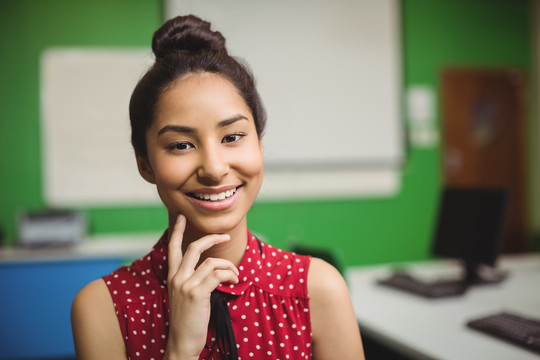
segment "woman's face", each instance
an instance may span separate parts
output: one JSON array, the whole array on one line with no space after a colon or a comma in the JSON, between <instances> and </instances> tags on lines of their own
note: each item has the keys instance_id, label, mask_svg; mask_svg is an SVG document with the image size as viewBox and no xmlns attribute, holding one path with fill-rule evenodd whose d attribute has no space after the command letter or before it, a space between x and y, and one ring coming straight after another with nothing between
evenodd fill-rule
<instances>
[{"instance_id":1,"label":"woman's face","mask_svg":"<svg viewBox=\"0 0 540 360\"><path fill-rule=\"evenodd\" d=\"M176 81L160 98L154 123L146 134L147 148L147 159L137 157L140 173L147 181L156 184L159 195L173 219L180 213L186 216L189 225L193 230L204 233L227 233L241 224L245 225L247 212L253 203L261 186L263 177L263 151L251 111L232 83L222 76L209 73L187 75Z\"/></svg>"}]
</instances>

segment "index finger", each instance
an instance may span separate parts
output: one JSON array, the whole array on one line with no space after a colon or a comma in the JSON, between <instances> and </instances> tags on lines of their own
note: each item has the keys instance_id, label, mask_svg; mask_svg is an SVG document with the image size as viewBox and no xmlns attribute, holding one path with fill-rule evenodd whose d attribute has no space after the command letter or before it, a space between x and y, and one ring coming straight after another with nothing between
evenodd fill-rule
<instances>
[{"instance_id":1,"label":"index finger","mask_svg":"<svg viewBox=\"0 0 540 360\"><path fill-rule=\"evenodd\" d=\"M168 278L169 280L175 275L178 270L183 258L182 251L182 245L184 232L186 224L186 218L181 214L179 214L175 223L171 234L169 239L168 250L168 264L169 268L168 273Z\"/></svg>"}]
</instances>

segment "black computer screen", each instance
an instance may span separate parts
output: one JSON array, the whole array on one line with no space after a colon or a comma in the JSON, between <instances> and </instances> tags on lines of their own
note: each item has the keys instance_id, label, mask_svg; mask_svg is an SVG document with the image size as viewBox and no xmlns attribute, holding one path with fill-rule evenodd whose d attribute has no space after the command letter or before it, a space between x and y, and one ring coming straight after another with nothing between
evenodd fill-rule
<instances>
[{"instance_id":1,"label":"black computer screen","mask_svg":"<svg viewBox=\"0 0 540 360\"><path fill-rule=\"evenodd\" d=\"M499 253L499 245L506 214L507 195L506 191L498 189L470 188L447 188L442 193L440 200L438 221L435 227L433 246L433 254L443 257L463 259L468 265L473 267L479 264L495 265L496 260Z\"/></svg>"}]
</instances>

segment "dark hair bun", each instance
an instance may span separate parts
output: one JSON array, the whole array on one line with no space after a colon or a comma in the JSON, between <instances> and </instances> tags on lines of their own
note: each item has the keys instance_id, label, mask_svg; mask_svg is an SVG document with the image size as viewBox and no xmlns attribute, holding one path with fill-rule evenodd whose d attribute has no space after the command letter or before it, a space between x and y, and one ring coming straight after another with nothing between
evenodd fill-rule
<instances>
[{"instance_id":1,"label":"dark hair bun","mask_svg":"<svg viewBox=\"0 0 540 360\"><path fill-rule=\"evenodd\" d=\"M179 50L185 50L193 52L198 52L206 50L225 50L225 39L221 33L210 29L210 23L192 15L180 16L171 19L166 22L154 33L152 41L152 49L157 59L164 57L171 52L175 52Z\"/></svg>"}]
</instances>

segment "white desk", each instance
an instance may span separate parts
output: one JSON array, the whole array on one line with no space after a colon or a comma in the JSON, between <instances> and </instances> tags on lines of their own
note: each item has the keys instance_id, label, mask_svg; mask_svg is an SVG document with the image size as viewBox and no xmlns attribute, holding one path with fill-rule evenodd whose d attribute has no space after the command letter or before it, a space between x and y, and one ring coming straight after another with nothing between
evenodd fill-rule
<instances>
[{"instance_id":1,"label":"white desk","mask_svg":"<svg viewBox=\"0 0 540 360\"><path fill-rule=\"evenodd\" d=\"M509 277L498 285L486 285L473 287L464 295L459 297L431 300L375 284L376 279L383 278L391 273L391 267L387 265L348 268L346 273L356 314L362 332L384 345L410 357L421 359L447 359L472 360L485 359L540 360L539 355L467 328L464 323L468 320L504 310L510 310L523 314L540 318L540 254L502 256L497 267L509 271ZM458 263L451 261L435 261L431 262L404 264L408 269L419 276L455 275L459 270Z\"/></svg>"}]
</instances>

